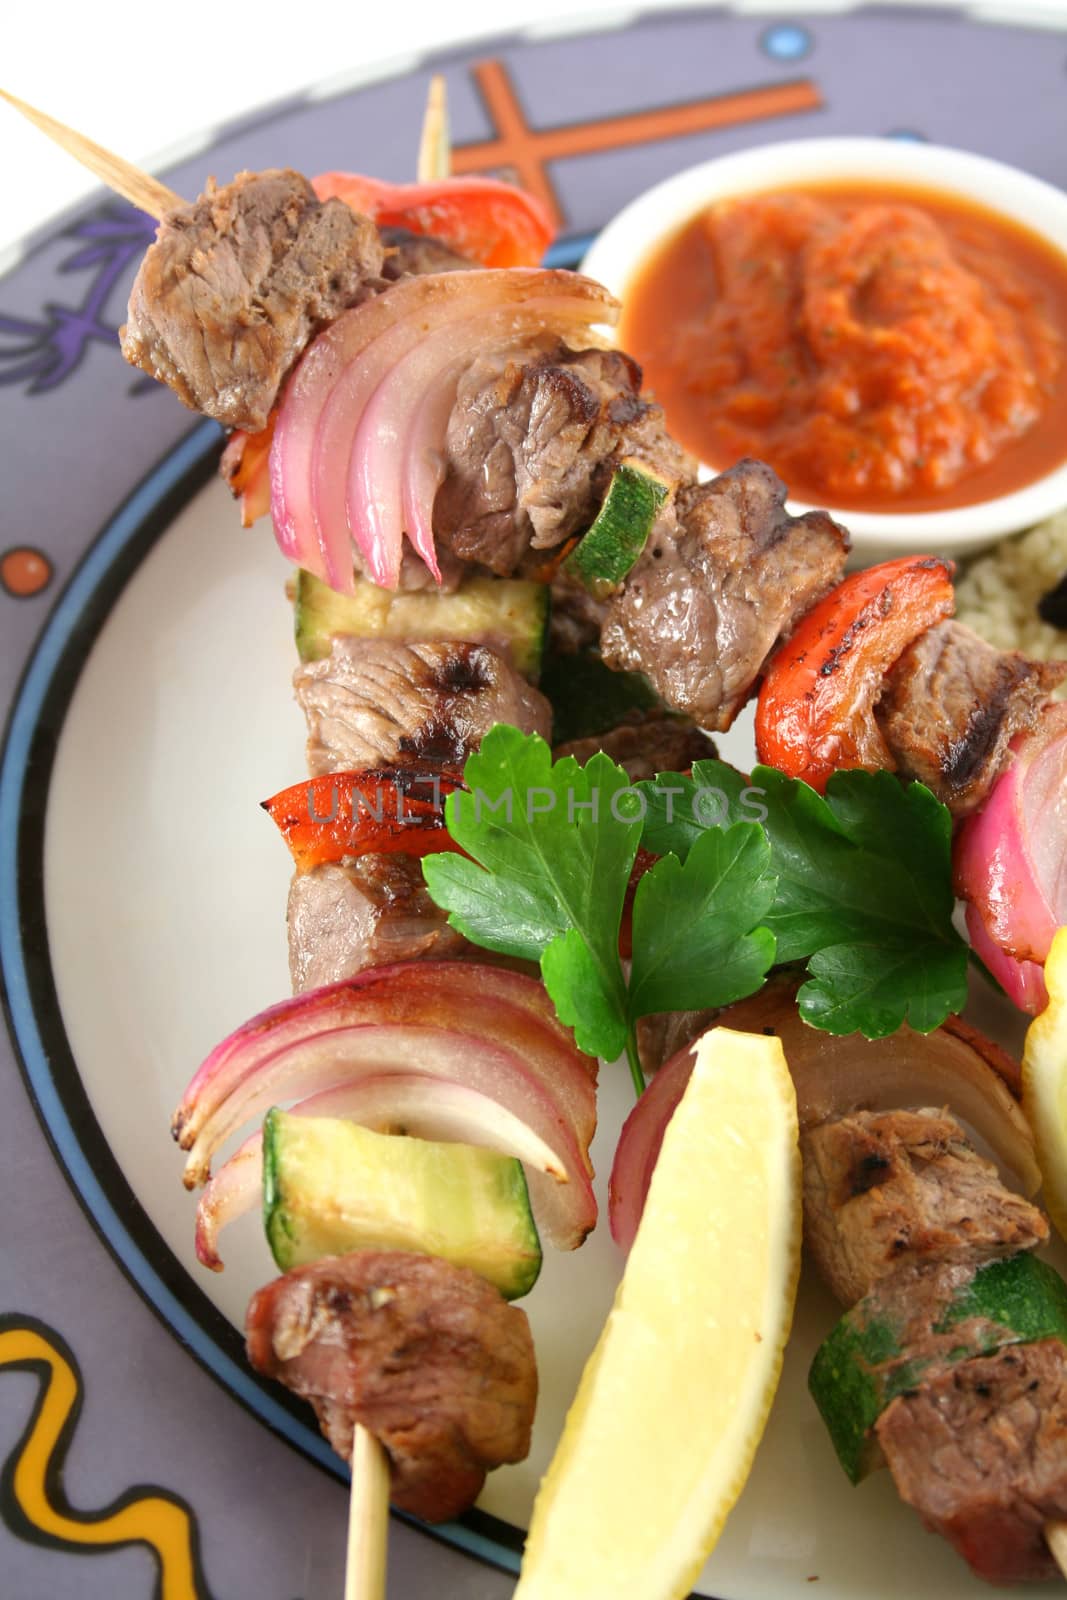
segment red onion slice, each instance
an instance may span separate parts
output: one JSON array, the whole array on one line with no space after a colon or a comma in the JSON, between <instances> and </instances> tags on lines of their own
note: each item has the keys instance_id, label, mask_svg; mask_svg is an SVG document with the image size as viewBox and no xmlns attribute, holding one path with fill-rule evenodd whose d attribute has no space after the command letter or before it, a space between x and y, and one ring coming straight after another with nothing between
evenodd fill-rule
<instances>
[{"instance_id":1,"label":"red onion slice","mask_svg":"<svg viewBox=\"0 0 1067 1600\"><path fill-rule=\"evenodd\" d=\"M1042 966L1057 928L1067 923L1067 702L1047 706L1037 727L1012 741L1012 762L995 784L982 809L963 823L955 845L956 891L969 902L968 923L977 952L1016 1002L1028 1010L1043 995L1043 985L1027 967ZM980 923L985 935L980 948L973 931Z\"/></svg>"},{"instance_id":2,"label":"red onion slice","mask_svg":"<svg viewBox=\"0 0 1067 1600\"><path fill-rule=\"evenodd\" d=\"M966 909L966 923L970 942L975 953L1011 1001L1021 1010L1033 1016L1038 1015L1048 1005L1048 993L1044 978L1044 967L1042 963L1026 960L1018 960L993 941L976 907L969 904Z\"/></svg>"},{"instance_id":3,"label":"red onion slice","mask_svg":"<svg viewBox=\"0 0 1067 1600\"><path fill-rule=\"evenodd\" d=\"M668 1124L682 1098L693 1068L693 1045L689 1045L672 1057L656 1074L626 1119L618 1143L609 1181L609 1220L612 1236L622 1250L629 1250L637 1233L652 1176Z\"/></svg>"},{"instance_id":4,"label":"red onion slice","mask_svg":"<svg viewBox=\"0 0 1067 1600\"><path fill-rule=\"evenodd\" d=\"M342 526L359 551L373 582L390 589L397 587L402 553L403 523L391 503L390 466L399 453L400 437L382 437L377 474L358 486L352 483L357 441L370 399L389 373L415 347L427 341L431 330L462 316L463 306L451 298L428 307L418 319L400 318L364 348L359 362L352 365L334 388L325 407L317 431L312 464L312 494L318 520L333 527ZM390 509L380 513L377 503L379 495ZM435 557L432 569L439 580Z\"/></svg>"},{"instance_id":5,"label":"red onion slice","mask_svg":"<svg viewBox=\"0 0 1067 1600\"><path fill-rule=\"evenodd\" d=\"M278 541L285 554L339 590L350 591L353 584L351 544L354 540L373 579L384 587L395 587L399 576L403 529L403 464L411 445L412 418L424 398L423 384L440 375L430 358L412 361L402 386L392 385L375 410L377 419L364 433L358 466L352 456L367 406L397 365L416 355L434 332L460 320L474 324L464 350L469 361L502 336L502 321L513 316L515 330L563 334L614 321L618 305L605 289L576 274L535 268L443 273L400 281L375 298L345 313L310 345L285 389L270 457L271 501ZM432 572L437 570L429 516L422 511L412 540ZM443 445L444 423L436 406L437 450Z\"/></svg>"},{"instance_id":6,"label":"red onion slice","mask_svg":"<svg viewBox=\"0 0 1067 1600\"><path fill-rule=\"evenodd\" d=\"M521 1122L564 1165L566 1185L548 1179L538 1186L547 1237L566 1249L578 1245L596 1221L588 1150L595 1128L595 1064L582 1054L559 1023L540 983L524 975L472 963L412 962L370 971L355 979L295 997L269 1009L236 1031L209 1056L191 1083L173 1119L174 1136L188 1155L184 1182L191 1188L207 1182L213 1156L231 1136L274 1105L327 1093L354 1094L366 1080L420 1074L484 1097ZM477 1025L472 1028L470 993L478 993Z\"/></svg>"},{"instance_id":7,"label":"red onion slice","mask_svg":"<svg viewBox=\"0 0 1067 1600\"><path fill-rule=\"evenodd\" d=\"M368 1077L302 1100L291 1108L293 1114L345 1118L376 1131L387 1131L399 1124L416 1137L479 1145L524 1162L535 1213L545 1210L552 1217L551 1198L545 1207L544 1190L567 1180L565 1159L519 1118L489 1095L421 1073L396 1073ZM223 1228L256 1205L261 1197L262 1161L262 1131L257 1129L206 1185L197 1208L196 1249L199 1262L214 1271L223 1269L217 1241Z\"/></svg>"},{"instance_id":8,"label":"red onion slice","mask_svg":"<svg viewBox=\"0 0 1067 1600\"><path fill-rule=\"evenodd\" d=\"M596 1062L576 1049L571 1034L560 1025L542 983L521 973L473 962L411 961L370 969L354 978L286 999L256 1016L233 1033L210 1054L191 1081L172 1120L172 1131L181 1148L188 1151L227 1099L278 1052L332 1028L402 1023L467 1033L470 1025L470 993L480 996L479 1026L486 1041L524 1053L531 1070L551 1093L586 1148L591 1141L596 1123Z\"/></svg>"},{"instance_id":9,"label":"red onion slice","mask_svg":"<svg viewBox=\"0 0 1067 1600\"><path fill-rule=\"evenodd\" d=\"M413 345L390 368L365 406L350 455L346 501L349 524L361 549L358 528L365 527L370 546L383 545L392 531L402 528L426 565L440 582L432 525L433 502L444 473L442 449L460 375L473 359L497 354L550 329L558 334L588 329L589 311L587 298L534 298L526 305L511 305L473 317L452 320ZM429 465L428 473L414 473L408 469L411 462ZM374 357L392 334L368 352Z\"/></svg>"}]
</instances>

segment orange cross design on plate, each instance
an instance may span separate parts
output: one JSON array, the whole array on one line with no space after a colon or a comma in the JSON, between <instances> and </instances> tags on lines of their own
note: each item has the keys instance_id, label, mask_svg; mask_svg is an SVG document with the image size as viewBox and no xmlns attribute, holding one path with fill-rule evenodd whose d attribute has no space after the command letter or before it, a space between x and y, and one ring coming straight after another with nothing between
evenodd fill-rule
<instances>
[{"instance_id":1,"label":"orange cross design on plate","mask_svg":"<svg viewBox=\"0 0 1067 1600\"><path fill-rule=\"evenodd\" d=\"M473 75L497 134L494 138L458 146L452 152L452 171L458 175L494 170L513 174L519 183L545 203L557 224L563 224L562 210L547 169L553 160L672 138L821 108L824 103L817 87L809 78L777 83L625 115L541 129L531 128L503 62L492 58L474 65Z\"/></svg>"}]
</instances>

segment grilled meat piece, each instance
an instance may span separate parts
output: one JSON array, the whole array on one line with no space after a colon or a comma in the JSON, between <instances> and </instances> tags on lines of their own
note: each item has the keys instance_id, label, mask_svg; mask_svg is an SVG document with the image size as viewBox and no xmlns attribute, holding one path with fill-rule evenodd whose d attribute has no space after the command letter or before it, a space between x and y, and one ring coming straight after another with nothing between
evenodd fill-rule
<instances>
[{"instance_id":1,"label":"grilled meat piece","mask_svg":"<svg viewBox=\"0 0 1067 1600\"><path fill-rule=\"evenodd\" d=\"M434 641L412 643L336 637L329 658L304 664L294 675L295 695L309 722L308 761L311 775L399 764L409 758L458 768L494 723L501 722L550 737L551 710L546 700L488 646L460 642Z\"/></svg>"},{"instance_id":2,"label":"grilled meat piece","mask_svg":"<svg viewBox=\"0 0 1067 1600\"><path fill-rule=\"evenodd\" d=\"M365 1425L384 1446L390 1460L393 1505L431 1522L457 1516L476 1499L489 1469L527 1456L537 1393L537 1376L532 1339L525 1313L505 1302L497 1290L471 1270L428 1257L400 1252L357 1252L341 1257L329 1257L280 1277L253 1296L246 1317L247 1355L256 1370L281 1382L313 1405L326 1438L343 1459L350 1460L355 1423Z\"/></svg>"},{"instance_id":3,"label":"grilled meat piece","mask_svg":"<svg viewBox=\"0 0 1067 1600\"><path fill-rule=\"evenodd\" d=\"M749 695L768 655L804 614L840 580L849 544L847 532L822 511L794 519L784 511L785 487L770 468L759 461L746 460L708 483L683 487L659 516L644 552L607 608L600 642L605 661L614 668L644 672L666 705L711 730L726 730Z\"/></svg>"},{"instance_id":4,"label":"grilled meat piece","mask_svg":"<svg viewBox=\"0 0 1067 1600\"><path fill-rule=\"evenodd\" d=\"M125 359L171 387L184 404L230 426L256 432L264 427L285 376L315 331L361 298L371 281L378 288L384 258L377 228L337 198L320 204L307 180L290 169L241 174L223 188L210 187L198 201L168 214L145 256L131 292L127 323L120 336Z\"/></svg>"},{"instance_id":5,"label":"grilled meat piece","mask_svg":"<svg viewBox=\"0 0 1067 1600\"><path fill-rule=\"evenodd\" d=\"M447 914L430 899L418 858L400 853L368 853L354 859L320 865L308 873L295 873L289 893L287 917L290 971L294 994L351 978L369 968L412 959L455 959L469 951L467 940L448 925Z\"/></svg>"},{"instance_id":6,"label":"grilled meat piece","mask_svg":"<svg viewBox=\"0 0 1067 1600\"><path fill-rule=\"evenodd\" d=\"M918 1511L926 1528L945 1536L979 1576L994 1584L1055 1578L1059 1573L1042 1535L1045 1520L1067 1518L1067 1347L1052 1338L968 1360L892 1401L875 1427L901 1497Z\"/></svg>"},{"instance_id":7,"label":"grilled meat piece","mask_svg":"<svg viewBox=\"0 0 1067 1600\"><path fill-rule=\"evenodd\" d=\"M544 554L584 529L595 519L616 462L625 456L644 461L667 478L680 482L693 476L693 463L666 433L660 408L640 397L641 369L620 352L590 349L575 353L555 341L472 362L460 381L444 444L447 473L434 506L434 527L439 547L502 576L538 568Z\"/></svg>"},{"instance_id":8,"label":"grilled meat piece","mask_svg":"<svg viewBox=\"0 0 1067 1600\"><path fill-rule=\"evenodd\" d=\"M382 277L388 281L395 281L402 277L414 275L429 275L449 271L474 269L479 264L459 254L442 240L395 226L382 226L379 231L385 257L381 271Z\"/></svg>"},{"instance_id":9,"label":"grilled meat piece","mask_svg":"<svg viewBox=\"0 0 1067 1600\"><path fill-rule=\"evenodd\" d=\"M856 1303L889 1273L909 1263L965 1261L971 1264L1044 1244L1049 1226L1039 1211L1003 1186L993 1165L975 1152L957 1121L946 1112L928 1109L919 1111L857 1112L824 1122L802 1134L805 1241L832 1292L847 1306Z\"/></svg>"},{"instance_id":10,"label":"grilled meat piece","mask_svg":"<svg viewBox=\"0 0 1067 1600\"><path fill-rule=\"evenodd\" d=\"M633 783L653 778L657 773L686 770L697 760L714 758L717 752L713 741L689 720L656 709L635 713L631 718L605 733L560 744L553 749L553 757L574 756L582 765L598 751L603 751L627 772Z\"/></svg>"},{"instance_id":11,"label":"grilled meat piece","mask_svg":"<svg viewBox=\"0 0 1067 1600\"><path fill-rule=\"evenodd\" d=\"M923 781L956 816L964 816L981 806L1007 761L1009 743L1016 733L1033 726L1044 703L1067 674L1067 663L1032 662L1017 652L1001 652L960 623L949 619L927 630L904 654L889 674L876 712L886 741L903 775Z\"/></svg>"}]
</instances>

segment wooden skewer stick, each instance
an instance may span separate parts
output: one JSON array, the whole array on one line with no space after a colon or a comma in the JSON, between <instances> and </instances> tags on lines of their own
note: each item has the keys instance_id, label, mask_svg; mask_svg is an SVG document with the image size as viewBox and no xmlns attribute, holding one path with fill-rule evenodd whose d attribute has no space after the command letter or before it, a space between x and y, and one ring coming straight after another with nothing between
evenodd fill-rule
<instances>
[{"instance_id":1,"label":"wooden skewer stick","mask_svg":"<svg viewBox=\"0 0 1067 1600\"><path fill-rule=\"evenodd\" d=\"M166 214L186 204L182 199L158 180L69 127L4 90L0 88L0 97L18 111L122 197L158 221Z\"/></svg>"},{"instance_id":2,"label":"wooden skewer stick","mask_svg":"<svg viewBox=\"0 0 1067 1600\"><path fill-rule=\"evenodd\" d=\"M358 1422L355 1427L351 1465L352 1479L349 1511L344 1600L384 1600L386 1575L390 1481L389 1465L384 1450L372 1433Z\"/></svg>"},{"instance_id":3,"label":"wooden skewer stick","mask_svg":"<svg viewBox=\"0 0 1067 1600\"><path fill-rule=\"evenodd\" d=\"M1067 1579L1067 1522L1048 1521L1044 1526L1044 1536L1049 1549L1063 1576Z\"/></svg>"},{"instance_id":4,"label":"wooden skewer stick","mask_svg":"<svg viewBox=\"0 0 1067 1600\"><path fill-rule=\"evenodd\" d=\"M387 1562L390 1469L384 1449L366 1428L357 1423L354 1430L344 1600L384 1600ZM419 147L416 176L419 182L431 182L451 175L451 154L445 78L436 74L431 80Z\"/></svg>"},{"instance_id":5,"label":"wooden skewer stick","mask_svg":"<svg viewBox=\"0 0 1067 1600\"><path fill-rule=\"evenodd\" d=\"M419 182L433 182L451 176L451 144L448 113L446 81L442 75L438 74L431 79L418 156L416 176Z\"/></svg>"}]
</instances>

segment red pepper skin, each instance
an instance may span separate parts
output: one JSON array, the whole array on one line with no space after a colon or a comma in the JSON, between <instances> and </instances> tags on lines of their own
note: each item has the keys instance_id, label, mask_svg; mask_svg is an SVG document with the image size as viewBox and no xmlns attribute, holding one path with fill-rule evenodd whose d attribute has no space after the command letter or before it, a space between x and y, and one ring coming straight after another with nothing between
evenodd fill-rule
<instances>
[{"instance_id":1,"label":"red pepper skin","mask_svg":"<svg viewBox=\"0 0 1067 1600\"><path fill-rule=\"evenodd\" d=\"M444 798L464 784L460 773L412 767L379 769L328 774L293 785L262 804L285 838L298 870L303 873L325 863L370 852L420 856L437 851L458 849L445 829Z\"/></svg>"},{"instance_id":2,"label":"red pepper skin","mask_svg":"<svg viewBox=\"0 0 1067 1600\"><path fill-rule=\"evenodd\" d=\"M277 416L276 408L271 412L264 429L254 435L238 429L231 435L221 457L219 472L240 504L242 526L247 528L270 511L269 455Z\"/></svg>"},{"instance_id":3,"label":"red pepper skin","mask_svg":"<svg viewBox=\"0 0 1067 1600\"><path fill-rule=\"evenodd\" d=\"M396 226L438 238L479 265L500 268L538 265L556 232L545 206L528 192L493 178L459 177L428 183L390 183L356 174L329 172L311 180L319 200L337 197L382 226Z\"/></svg>"},{"instance_id":4,"label":"red pepper skin","mask_svg":"<svg viewBox=\"0 0 1067 1600\"><path fill-rule=\"evenodd\" d=\"M922 555L895 559L849 576L813 609L771 659L759 695L756 714L756 741L759 760L823 792L833 771L858 768L892 770L895 765L872 713L886 673L914 639L954 610L953 562Z\"/></svg>"}]
</instances>

